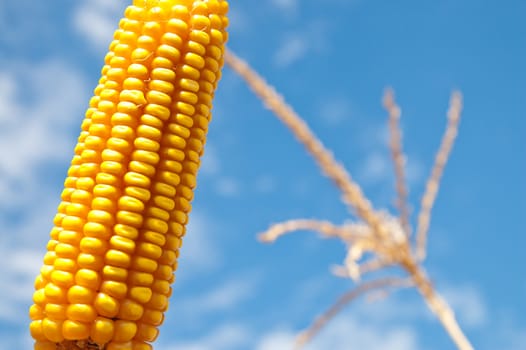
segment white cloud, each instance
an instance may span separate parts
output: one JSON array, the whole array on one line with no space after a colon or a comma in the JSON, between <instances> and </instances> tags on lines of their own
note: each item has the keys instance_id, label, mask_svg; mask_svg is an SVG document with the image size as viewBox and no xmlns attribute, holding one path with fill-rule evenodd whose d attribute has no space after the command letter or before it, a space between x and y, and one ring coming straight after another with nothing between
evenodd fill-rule
<instances>
[{"instance_id":1,"label":"white cloud","mask_svg":"<svg viewBox=\"0 0 526 350\"><path fill-rule=\"evenodd\" d=\"M10 323L22 323L27 322L25 318L20 317L21 310L27 307L28 302L31 298L33 291L33 282L38 273L42 263L43 251L33 250L22 249L1 249L0 253L4 262L0 268L0 297L3 302L0 305L0 320L6 321ZM27 309L23 311L27 312Z\"/></svg>"},{"instance_id":2,"label":"white cloud","mask_svg":"<svg viewBox=\"0 0 526 350\"><path fill-rule=\"evenodd\" d=\"M273 57L273 63L280 68L285 68L297 62L306 58L313 53L322 53L326 54L329 50L327 37L330 24L328 21L315 20L305 24L300 28L292 32L284 34L280 43Z\"/></svg>"},{"instance_id":3,"label":"white cloud","mask_svg":"<svg viewBox=\"0 0 526 350\"><path fill-rule=\"evenodd\" d=\"M13 331L10 327L2 330L0 327L0 335L2 335L2 340L0 344L0 350L25 349L32 349L34 346L34 341L31 337L29 332L27 330L25 326L17 331ZM16 317L20 319L19 315Z\"/></svg>"},{"instance_id":4,"label":"white cloud","mask_svg":"<svg viewBox=\"0 0 526 350\"><path fill-rule=\"evenodd\" d=\"M228 13L229 19L229 25L228 30L231 34L234 33L237 35L241 35L246 34L250 32L251 28L252 21L249 15L238 6L231 6Z\"/></svg>"},{"instance_id":5,"label":"white cloud","mask_svg":"<svg viewBox=\"0 0 526 350\"><path fill-rule=\"evenodd\" d=\"M257 345L256 350L286 349L290 349L293 348L294 341L296 336L293 332L285 330L276 330L266 334L262 337Z\"/></svg>"},{"instance_id":6,"label":"white cloud","mask_svg":"<svg viewBox=\"0 0 526 350\"><path fill-rule=\"evenodd\" d=\"M368 153L358 173L363 181L370 183L375 183L394 178L394 172L393 164L391 156L389 127L387 125L387 119L383 124L369 125L361 135L360 143L363 149ZM424 173L423 164L419 159L411 154L411 150L406 147L403 135L402 136L402 150L406 158L405 171L405 176L410 193L416 184L423 180Z\"/></svg>"},{"instance_id":7,"label":"white cloud","mask_svg":"<svg viewBox=\"0 0 526 350\"><path fill-rule=\"evenodd\" d=\"M156 347L160 350L177 350L181 349L188 350L223 350L246 349L246 345L250 339L250 334L245 326L237 324L224 324L211 331L210 333L190 341L180 342L168 345L160 345Z\"/></svg>"},{"instance_id":8,"label":"white cloud","mask_svg":"<svg viewBox=\"0 0 526 350\"><path fill-rule=\"evenodd\" d=\"M65 162L70 158L72 153L63 150L72 150L75 138L71 133L80 123L83 117L83 110L86 105L86 87L83 79L77 71L61 61L48 61L43 63L30 65L25 63L14 65L9 73L0 71L0 126L0 188L2 192L0 198L0 206L16 207L22 201L34 201L34 192L46 189L38 189L39 180L38 167L51 162Z\"/></svg>"},{"instance_id":9,"label":"white cloud","mask_svg":"<svg viewBox=\"0 0 526 350\"><path fill-rule=\"evenodd\" d=\"M16 83L15 78L4 71L3 75L0 75L0 125L7 123L13 122L17 114L19 114L19 107L13 102L15 98Z\"/></svg>"},{"instance_id":10,"label":"white cloud","mask_svg":"<svg viewBox=\"0 0 526 350\"><path fill-rule=\"evenodd\" d=\"M351 115L351 104L348 98L342 97L330 97L323 100L320 105L318 114L318 118L322 119L325 123L331 126L336 126L349 119Z\"/></svg>"},{"instance_id":11,"label":"white cloud","mask_svg":"<svg viewBox=\"0 0 526 350\"><path fill-rule=\"evenodd\" d=\"M278 48L274 55L273 62L279 67L283 68L288 66L296 62L304 57L307 53L309 49L307 38L303 35L294 34L286 37Z\"/></svg>"},{"instance_id":12,"label":"white cloud","mask_svg":"<svg viewBox=\"0 0 526 350\"><path fill-rule=\"evenodd\" d=\"M270 0L271 4L278 9L278 10L288 12L286 13L294 12L297 10L298 6L298 0Z\"/></svg>"},{"instance_id":13,"label":"white cloud","mask_svg":"<svg viewBox=\"0 0 526 350\"><path fill-rule=\"evenodd\" d=\"M228 197L232 197L236 196L240 194L240 185L238 181L236 179L228 177L223 177L218 179L215 185L215 189L217 193L221 196Z\"/></svg>"},{"instance_id":14,"label":"white cloud","mask_svg":"<svg viewBox=\"0 0 526 350\"><path fill-rule=\"evenodd\" d=\"M366 323L361 317L345 314L336 318L309 343L304 350L365 350L423 350L424 348L418 345L417 335L414 329L404 325L394 323L388 326ZM240 349L273 350L292 349L296 338L297 332L286 326L276 327L268 331L261 331L246 324L242 325L228 322L218 326L210 332L189 341L183 341L166 345L159 344L158 349L163 350L173 350L177 349L194 350L229 350Z\"/></svg>"},{"instance_id":15,"label":"white cloud","mask_svg":"<svg viewBox=\"0 0 526 350\"><path fill-rule=\"evenodd\" d=\"M199 171L205 175L214 175L218 174L221 168L219 158L215 149L213 145L207 144L205 150L205 152L202 158L201 166Z\"/></svg>"},{"instance_id":16,"label":"white cloud","mask_svg":"<svg viewBox=\"0 0 526 350\"><path fill-rule=\"evenodd\" d=\"M257 192L261 194L267 194L275 190L275 189L277 185L275 178L269 175L261 175L255 179L255 182L254 186L256 191Z\"/></svg>"},{"instance_id":17,"label":"white cloud","mask_svg":"<svg viewBox=\"0 0 526 350\"><path fill-rule=\"evenodd\" d=\"M514 326L510 326L503 331L499 331L499 337L501 341L499 343L499 347L503 349L513 350L520 349L526 349L526 327L521 328ZM501 345L505 343L507 345Z\"/></svg>"},{"instance_id":18,"label":"white cloud","mask_svg":"<svg viewBox=\"0 0 526 350\"><path fill-rule=\"evenodd\" d=\"M126 2L122 1L109 1L97 0L95 1L85 1L77 7L76 11L73 17L73 26L79 33L87 38L96 49L101 51L107 48L112 38L114 32L117 28L116 24L123 13Z\"/></svg>"},{"instance_id":19,"label":"white cloud","mask_svg":"<svg viewBox=\"0 0 526 350\"><path fill-rule=\"evenodd\" d=\"M359 172L360 178L366 183L375 183L384 180L391 175L390 161L387 154L385 154L378 152L370 152L367 156Z\"/></svg>"},{"instance_id":20,"label":"white cloud","mask_svg":"<svg viewBox=\"0 0 526 350\"><path fill-rule=\"evenodd\" d=\"M178 275L184 274L189 274L193 271L207 269L219 266L222 259L217 243L213 240L216 225L210 222L210 219L196 211L194 209L190 215L186 231L187 232L183 239L183 246L181 250L181 255L179 261L181 267L178 271Z\"/></svg>"},{"instance_id":21,"label":"white cloud","mask_svg":"<svg viewBox=\"0 0 526 350\"><path fill-rule=\"evenodd\" d=\"M416 333L413 329L402 325L386 327L381 327L365 323L357 318L349 315L343 315L331 321L305 348L305 350L361 350L365 349L370 350L411 350L422 349L418 345ZM256 348L258 350L291 349L296 338L296 333L279 329L262 336Z\"/></svg>"},{"instance_id":22,"label":"white cloud","mask_svg":"<svg viewBox=\"0 0 526 350\"><path fill-rule=\"evenodd\" d=\"M200 317L204 314L230 310L241 305L244 302L251 298L254 293L256 285L255 278L239 278L228 280L214 289L197 295L193 292L191 297L187 297L181 296L178 302L179 311L192 317Z\"/></svg>"}]
</instances>

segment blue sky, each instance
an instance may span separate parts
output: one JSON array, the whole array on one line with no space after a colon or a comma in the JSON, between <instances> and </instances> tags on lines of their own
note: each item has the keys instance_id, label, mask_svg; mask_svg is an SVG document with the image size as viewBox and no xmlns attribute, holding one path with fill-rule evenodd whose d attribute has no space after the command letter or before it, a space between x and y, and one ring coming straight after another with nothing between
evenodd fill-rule
<instances>
[{"instance_id":1,"label":"blue sky","mask_svg":"<svg viewBox=\"0 0 526 350\"><path fill-rule=\"evenodd\" d=\"M445 125L449 94L454 89L462 90L465 105L458 139L444 176L431 224L428 259L425 264L436 286L451 303L464 330L477 349L526 350L526 274L524 214L526 210L526 67L526 2L519 0L502 1L448 0L429 1L347 0L267 0L231 2L230 47L274 84L351 173L377 208L393 210L393 178L386 141L386 116L380 104L384 87L393 86L402 110L402 123L413 214L417 212L419 200ZM183 248L171 305L155 348L161 350L289 349L293 336L353 284L331 275L329 267L342 262L346 251L340 242L320 239L313 233L297 233L268 246L257 242L256 235L272 223L297 217L326 219L339 223L353 219L339 200L339 193L320 173L303 148L231 71L226 68L217 95L190 225ZM0 2L0 252L4 260L0 270L0 350L30 348L26 327L33 280L40 266L48 234L84 111L99 76L103 55L127 1L94 0L41 2L22 0ZM320 334L308 349L435 350L454 347L415 291L406 289L373 304L363 300L350 306Z\"/></svg>"}]
</instances>

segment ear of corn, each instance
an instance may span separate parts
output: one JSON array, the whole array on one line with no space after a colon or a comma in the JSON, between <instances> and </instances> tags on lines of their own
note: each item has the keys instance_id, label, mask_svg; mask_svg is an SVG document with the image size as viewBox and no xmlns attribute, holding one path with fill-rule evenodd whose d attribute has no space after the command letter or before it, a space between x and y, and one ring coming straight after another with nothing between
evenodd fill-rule
<instances>
[{"instance_id":1,"label":"ear of corn","mask_svg":"<svg viewBox=\"0 0 526 350\"><path fill-rule=\"evenodd\" d=\"M64 186L41 271L35 282L34 303L30 308L30 332L35 341L34 349L80 348L116 350L121 349L151 349L167 309L178 256L185 230L208 126L214 91L221 74L226 34L228 2L220 0L135 0L127 9L106 55L101 77L89 104Z\"/></svg>"}]
</instances>

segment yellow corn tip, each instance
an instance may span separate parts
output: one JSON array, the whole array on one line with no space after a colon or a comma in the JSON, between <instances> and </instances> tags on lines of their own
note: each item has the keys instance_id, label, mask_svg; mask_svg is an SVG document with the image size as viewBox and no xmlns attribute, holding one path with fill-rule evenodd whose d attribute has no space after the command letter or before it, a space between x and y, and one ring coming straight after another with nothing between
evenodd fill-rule
<instances>
[{"instance_id":1,"label":"yellow corn tip","mask_svg":"<svg viewBox=\"0 0 526 350\"><path fill-rule=\"evenodd\" d=\"M34 349L81 348L114 350L119 349L149 349L156 338L166 310L192 198L208 126L214 91L221 74L226 33L228 2L221 0L186 1L182 0L135 0L127 9L106 55L101 77L89 104L64 186L41 271L35 282L34 303L30 308L30 332L35 341Z\"/></svg>"}]
</instances>

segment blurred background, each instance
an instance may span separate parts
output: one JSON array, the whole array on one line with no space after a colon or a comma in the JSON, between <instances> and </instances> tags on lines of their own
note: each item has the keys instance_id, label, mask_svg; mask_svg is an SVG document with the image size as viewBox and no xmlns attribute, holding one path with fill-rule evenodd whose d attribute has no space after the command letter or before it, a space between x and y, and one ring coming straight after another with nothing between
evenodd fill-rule
<instances>
[{"instance_id":1,"label":"blurred background","mask_svg":"<svg viewBox=\"0 0 526 350\"><path fill-rule=\"evenodd\" d=\"M282 93L362 186L377 208L394 209L393 173L387 146L386 114L380 105L384 87L393 86L402 111L402 125L413 219L446 122L449 95L454 88L463 91L465 103L459 136L443 179L431 223L428 260L425 265L436 286L455 309L459 322L477 349L526 350L526 276L525 272L526 154L526 2L487 0L392 1L384 0L269 0L231 2L230 48L246 59ZM290 349L295 335L353 284L330 274L330 266L341 263L346 252L341 242L321 239L309 232L292 234L272 245L261 245L255 237L272 223L297 217L325 219L340 223L354 219L340 202L340 195L286 129L248 90L242 81L226 67L217 92L207 146L170 307L155 348L159 350ZM0 256L0 350L32 348L27 328L33 281L40 267L51 225L84 112L97 81L108 44L128 1L87 0L69 1L0 0ZM415 291L406 289L374 304L363 299L346 308L314 341L307 349L430 350L453 349L451 341Z\"/></svg>"}]
</instances>

